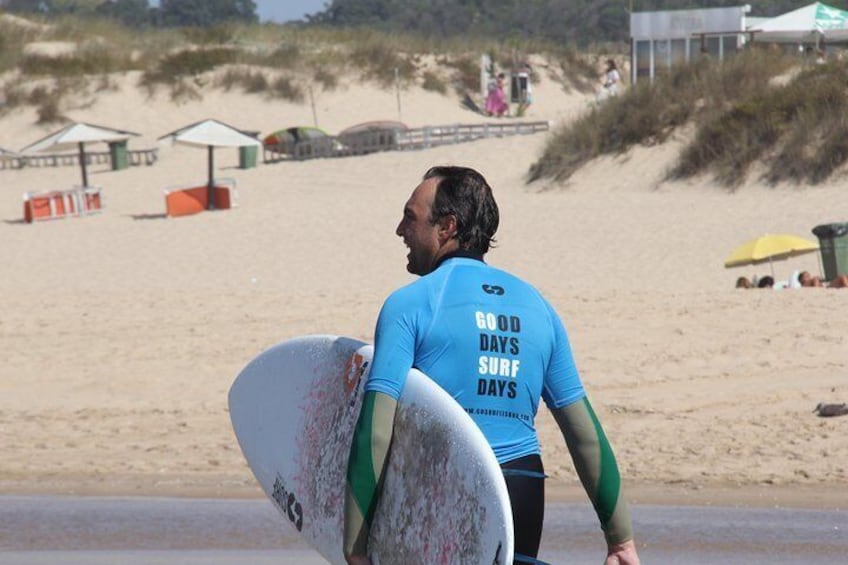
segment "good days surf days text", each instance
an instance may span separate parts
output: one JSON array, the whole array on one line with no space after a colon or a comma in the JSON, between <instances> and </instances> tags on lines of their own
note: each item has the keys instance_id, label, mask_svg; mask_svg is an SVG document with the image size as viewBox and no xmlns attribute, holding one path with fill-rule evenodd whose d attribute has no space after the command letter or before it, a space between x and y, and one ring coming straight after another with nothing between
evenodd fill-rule
<instances>
[{"instance_id":1,"label":"good days surf days text","mask_svg":"<svg viewBox=\"0 0 848 565\"><path fill-rule=\"evenodd\" d=\"M482 354L478 358L477 372L482 378L478 378L477 389L477 394L483 396L494 396L512 398L516 397L516 381L520 367L520 360L508 357L504 355L517 356L520 351L519 335L521 331L521 322L518 316L498 314L488 312L476 311L475 316L475 323L478 330L483 330L479 334L479 347Z\"/></svg>"}]
</instances>

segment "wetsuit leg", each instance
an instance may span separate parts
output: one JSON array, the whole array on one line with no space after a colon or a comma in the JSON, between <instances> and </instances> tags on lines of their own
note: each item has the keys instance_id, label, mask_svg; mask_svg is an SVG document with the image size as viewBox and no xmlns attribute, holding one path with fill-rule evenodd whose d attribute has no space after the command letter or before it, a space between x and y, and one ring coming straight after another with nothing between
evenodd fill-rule
<instances>
[{"instance_id":1,"label":"wetsuit leg","mask_svg":"<svg viewBox=\"0 0 848 565\"><path fill-rule=\"evenodd\" d=\"M534 454L505 463L501 466L509 494L513 514L513 518L516 556L526 556L535 560L539 550L544 518L544 471L540 455ZM529 563L518 559L514 560L515 565Z\"/></svg>"}]
</instances>

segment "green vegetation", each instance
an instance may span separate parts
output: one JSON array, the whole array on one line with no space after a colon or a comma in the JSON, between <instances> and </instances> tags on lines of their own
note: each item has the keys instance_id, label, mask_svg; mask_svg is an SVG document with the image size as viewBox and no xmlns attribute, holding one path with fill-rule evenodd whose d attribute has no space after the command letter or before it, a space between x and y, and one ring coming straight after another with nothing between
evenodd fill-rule
<instances>
[{"instance_id":1,"label":"green vegetation","mask_svg":"<svg viewBox=\"0 0 848 565\"><path fill-rule=\"evenodd\" d=\"M773 184L782 181L817 183L824 180L848 159L848 124L845 119L848 103L845 93L848 88L848 69L843 64L835 62L827 65L815 65L797 74L788 84L767 89L758 96L745 96L734 103L728 109L702 124L693 142L685 149L670 176L678 178L710 171L727 184L734 185L742 181L754 162L763 161L769 166L764 178Z\"/></svg>"},{"instance_id":2,"label":"green vegetation","mask_svg":"<svg viewBox=\"0 0 848 565\"><path fill-rule=\"evenodd\" d=\"M453 69L453 83L457 92L475 91L478 87L480 72L480 63L476 57L469 55L462 55L455 57L446 56L440 59L440 63L448 67Z\"/></svg>"},{"instance_id":3,"label":"green vegetation","mask_svg":"<svg viewBox=\"0 0 848 565\"><path fill-rule=\"evenodd\" d=\"M706 8L704 1L686 0L332 0L327 0L325 9L310 17L308 25L343 29L358 28L390 34L399 33L442 40L463 37L528 41L535 39L553 41L560 45L587 46L627 42L630 11ZM11 13L31 15L36 14L52 18L70 15L82 18L105 18L136 29L186 27L206 28L221 24L252 24L257 22L256 3L252 0L161 0L158 7L151 7L147 0L0 0L0 6ZM753 16L773 16L800 7L796 0L749 0ZM740 0L712 0L707 7L738 6ZM845 9L848 0L830 0L828 4Z\"/></svg>"},{"instance_id":4,"label":"green vegetation","mask_svg":"<svg viewBox=\"0 0 848 565\"><path fill-rule=\"evenodd\" d=\"M526 41L537 37L564 45L575 45L584 48L591 45L626 42L629 37L629 10L643 11L706 8L751 4L753 16L773 16L793 10L803 5L794 0L751 0L747 2L736 0L713 0L709 2L689 0L404 0L332 0L326 9L311 18L312 22L339 28L357 27L380 30L387 33L402 32L440 38L467 37L489 38L500 37ZM829 0L828 4L838 8L846 9L846 0Z\"/></svg>"},{"instance_id":5,"label":"green vegetation","mask_svg":"<svg viewBox=\"0 0 848 565\"><path fill-rule=\"evenodd\" d=\"M0 114L26 104L37 108L39 122L63 121L62 109L101 90L114 88L117 74L139 70L139 84L151 93L166 88L175 102L197 99L209 88L233 89L301 104L317 89L334 90L344 81L369 81L388 88L398 80L402 88L418 87L450 97L479 91L479 54L488 53L496 70L518 66L530 53L544 57L549 65L532 69L566 90L590 92L596 84L595 55L576 50L574 41L555 44L543 39L523 39L526 26L488 40L483 23L495 17L508 23L513 16L525 22L545 6L560 6L556 0L491 0L484 9L477 0L458 2L435 0L427 11L419 0L398 3L381 0L336 0L308 25L256 25L252 18L226 17L209 26L167 27L163 22L126 27L97 0L0 1L0 7L42 6L24 22L0 18ZM798 60L765 50L750 49L720 64L706 59L678 69L652 83L642 81L606 103L592 106L578 119L554 132L546 149L527 174L529 179L565 180L581 166L600 155L622 153L637 144L659 144L681 128L690 140L667 175L673 179L708 173L730 186L741 184L755 163L764 163L767 182L819 182L830 175L848 160L848 97L848 67L839 62L798 69ZM334 26L366 12L353 10L366 4L385 7L377 24L344 28ZM69 42L60 54L26 47L33 42ZM252 13L251 2L219 1L207 5L224 13L228 5ZM137 0L112 2L111 8L138 12ZM674 7L675 2L644 1L637 8ZM414 34L374 29L395 30L405 20ZM575 1L572 6L597 9L597 3ZM465 32L453 28L470 23L481 27ZM423 33L441 21L441 32L431 35ZM468 21L454 16L461 12L475 16ZM593 19L586 15L585 28L591 31ZM182 3L175 1L161 4L173 8ZM411 7L417 7L418 18L413 21ZM549 13L551 21L558 21L560 14Z\"/></svg>"},{"instance_id":6,"label":"green vegetation","mask_svg":"<svg viewBox=\"0 0 848 565\"><path fill-rule=\"evenodd\" d=\"M418 64L417 56L398 51L395 47L386 43L377 35L366 38L364 42L353 45L350 54L351 61L355 66L364 70L366 80L375 80L384 86L392 85L397 79L408 83L416 73Z\"/></svg>"},{"instance_id":7,"label":"green vegetation","mask_svg":"<svg viewBox=\"0 0 848 565\"><path fill-rule=\"evenodd\" d=\"M59 105L61 97L60 89L57 89L50 92L46 92L43 96L35 96L33 101L38 105L37 113L38 117L36 124L48 124L61 123L67 121L60 111Z\"/></svg>"},{"instance_id":8,"label":"green vegetation","mask_svg":"<svg viewBox=\"0 0 848 565\"><path fill-rule=\"evenodd\" d=\"M295 102L303 102L305 99L305 95L304 88L289 77L282 76L274 80L271 86L271 95L280 98L286 99Z\"/></svg>"},{"instance_id":9,"label":"green vegetation","mask_svg":"<svg viewBox=\"0 0 848 565\"><path fill-rule=\"evenodd\" d=\"M23 46L30 42L35 40L39 35L37 28L33 27L20 26L4 20L0 20L0 73L7 71L16 67L21 58L22 54Z\"/></svg>"},{"instance_id":10,"label":"green vegetation","mask_svg":"<svg viewBox=\"0 0 848 565\"><path fill-rule=\"evenodd\" d=\"M428 70L423 72L421 87L425 90L436 92L443 95L447 94L447 84L441 79L440 75Z\"/></svg>"},{"instance_id":11,"label":"green vegetation","mask_svg":"<svg viewBox=\"0 0 848 565\"><path fill-rule=\"evenodd\" d=\"M96 47L71 54L56 56L49 56L37 54L29 54L22 56L17 66L20 72L25 75L37 76L70 77L114 72L132 68L132 64L128 61L115 56L111 51L104 47Z\"/></svg>"},{"instance_id":12,"label":"green vegetation","mask_svg":"<svg viewBox=\"0 0 848 565\"><path fill-rule=\"evenodd\" d=\"M239 85L244 93L257 93L266 92L270 86L267 78L263 72L245 68L228 68L223 74L219 76L215 82L216 86L221 87L228 92Z\"/></svg>"},{"instance_id":13,"label":"green vegetation","mask_svg":"<svg viewBox=\"0 0 848 565\"><path fill-rule=\"evenodd\" d=\"M683 126L693 124L695 133L668 174L669 179L679 179L709 172L728 187L735 187L745 180L755 162L766 164L765 180L772 183L784 181L817 183L825 179L848 159L848 122L845 117L848 110L848 68L841 62L810 66L790 76L786 73L798 64L798 59L762 49L750 49L723 63L707 60L678 68L670 76L638 83L621 95L593 107L577 120L557 130L538 161L532 165L528 174L529 181L547 178L559 181L567 179L582 165L603 154L620 154L637 144L650 145L662 142Z\"/></svg>"},{"instance_id":14,"label":"green vegetation","mask_svg":"<svg viewBox=\"0 0 848 565\"><path fill-rule=\"evenodd\" d=\"M256 13L256 3L252 0L160 0L158 7L151 7L148 0L0 0L0 6L9 12L30 15L38 14L53 18L69 15L85 18L97 17L110 19L128 26L139 27L148 26L171 27L192 26L205 27L227 22L257 23L258 19Z\"/></svg>"},{"instance_id":15,"label":"green vegetation","mask_svg":"<svg viewBox=\"0 0 848 565\"><path fill-rule=\"evenodd\" d=\"M231 48L222 47L207 49L189 49L166 54L160 58L154 69L145 71L141 80L141 85L149 87L156 84L171 84L185 77L196 76L223 65L236 62L238 58L237 51Z\"/></svg>"},{"instance_id":16,"label":"green vegetation","mask_svg":"<svg viewBox=\"0 0 848 565\"><path fill-rule=\"evenodd\" d=\"M338 89L340 76L392 87L397 79L403 89L414 85L446 95L452 89L462 95L479 90L479 53L489 53L500 69L520 63L524 53L546 53L552 59L565 61L571 77L593 74L570 50L537 41L525 42L512 39L502 43L469 38L440 39L397 33L388 34L366 29L338 29L315 26L285 26L246 24L230 20L206 27L154 27L128 28L112 19L96 18L97 10L80 10L76 15L50 16L36 15L21 23L0 19L0 71L18 71L18 76L50 80L142 70L139 84L151 94L164 87L175 102L198 98L209 84L228 89L237 87L249 92L301 102L309 89ZM7 75L0 84L0 112L28 102L22 81ZM39 51L25 52L24 47L31 42L66 42L70 47L58 55ZM84 93L89 87L84 84L79 92L66 88L56 89L60 97ZM551 77L565 88L571 87L563 72Z\"/></svg>"},{"instance_id":17,"label":"green vegetation","mask_svg":"<svg viewBox=\"0 0 848 565\"><path fill-rule=\"evenodd\" d=\"M314 81L320 84L324 90L329 91L335 90L338 85L338 78L336 74L322 67L318 67L314 72L313 77Z\"/></svg>"}]
</instances>

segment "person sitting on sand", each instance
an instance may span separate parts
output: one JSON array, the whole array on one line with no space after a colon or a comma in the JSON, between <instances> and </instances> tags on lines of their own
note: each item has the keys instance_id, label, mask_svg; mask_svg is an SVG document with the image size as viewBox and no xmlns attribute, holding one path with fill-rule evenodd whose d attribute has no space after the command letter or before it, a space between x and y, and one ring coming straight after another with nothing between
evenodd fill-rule
<instances>
[{"instance_id":1,"label":"person sitting on sand","mask_svg":"<svg viewBox=\"0 0 848 565\"><path fill-rule=\"evenodd\" d=\"M803 271L799 274L798 279L802 287L815 287L840 288L848 288L848 275L844 274L839 274L831 281L826 285L821 280L819 277L812 275L807 271Z\"/></svg>"},{"instance_id":2,"label":"person sitting on sand","mask_svg":"<svg viewBox=\"0 0 848 565\"><path fill-rule=\"evenodd\" d=\"M485 108L487 115L501 117L510 110L506 98L504 87L505 77L504 73L499 73L494 83L489 85L489 91L486 102Z\"/></svg>"},{"instance_id":3,"label":"person sitting on sand","mask_svg":"<svg viewBox=\"0 0 848 565\"><path fill-rule=\"evenodd\" d=\"M735 287L740 288L748 289L753 288L753 284L751 282L747 277L742 276L737 279Z\"/></svg>"},{"instance_id":4,"label":"person sitting on sand","mask_svg":"<svg viewBox=\"0 0 848 565\"><path fill-rule=\"evenodd\" d=\"M816 276L812 275L807 271L801 271L798 276L798 281L801 287L820 287L824 286L820 278Z\"/></svg>"},{"instance_id":5,"label":"person sitting on sand","mask_svg":"<svg viewBox=\"0 0 848 565\"><path fill-rule=\"evenodd\" d=\"M774 278L770 276L763 276L757 284L757 288L774 288Z\"/></svg>"},{"instance_id":6,"label":"person sitting on sand","mask_svg":"<svg viewBox=\"0 0 848 565\"><path fill-rule=\"evenodd\" d=\"M827 285L828 288L848 288L848 274L839 274L831 281Z\"/></svg>"}]
</instances>

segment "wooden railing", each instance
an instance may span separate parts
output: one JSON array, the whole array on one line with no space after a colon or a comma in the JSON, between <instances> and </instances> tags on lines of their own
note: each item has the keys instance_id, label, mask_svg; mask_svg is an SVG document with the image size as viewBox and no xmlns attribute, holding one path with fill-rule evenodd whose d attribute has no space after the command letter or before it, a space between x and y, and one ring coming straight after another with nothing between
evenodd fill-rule
<instances>
[{"instance_id":1,"label":"wooden railing","mask_svg":"<svg viewBox=\"0 0 848 565\"><path fill-rule=\"evenodd\" d=\"M18 169L27 167L79 166L79 153L63 153L61 154L18 155L12 156L8 155L0 158L0 169ZM158 161L158 148L151 149L127 150L127 161L130 166L152 165ZM98 164L111 163L111 155L109 151L103 152L86 152L86 164Z\"/></svg>"},{"instance_id":2,"label":"wooden railing","mask_svg":"<svg viewBox=\"0 0 848 565\"><path fill-rule=\"evenodd\" d=\"M428 126L406 130L382 130L368 131L340 137L330 136L271 146L267 145L263 146L263 159L265 163L276 162L283 160L303 160L307 159L359 155L382 151L427 149L435 146L467 142L486 138L533 134L550 130L550 123L546 121L516 122Z\"/></svg>"},{"instance_id":3,"label":"wooden railing","mask_svg":"<svg viewBox=\"0 0 848 565\"><path fill-rule=\"evenodd\" d=\"M494 137L502 137L516 135L528 135L550 130L550 123L546 122L529 122L470 124L466 125L431 126L422 128L418 128L398 133L398 149L404 150L429 148L435 146L465 142Z\"/></svg>"}]
</instances>

